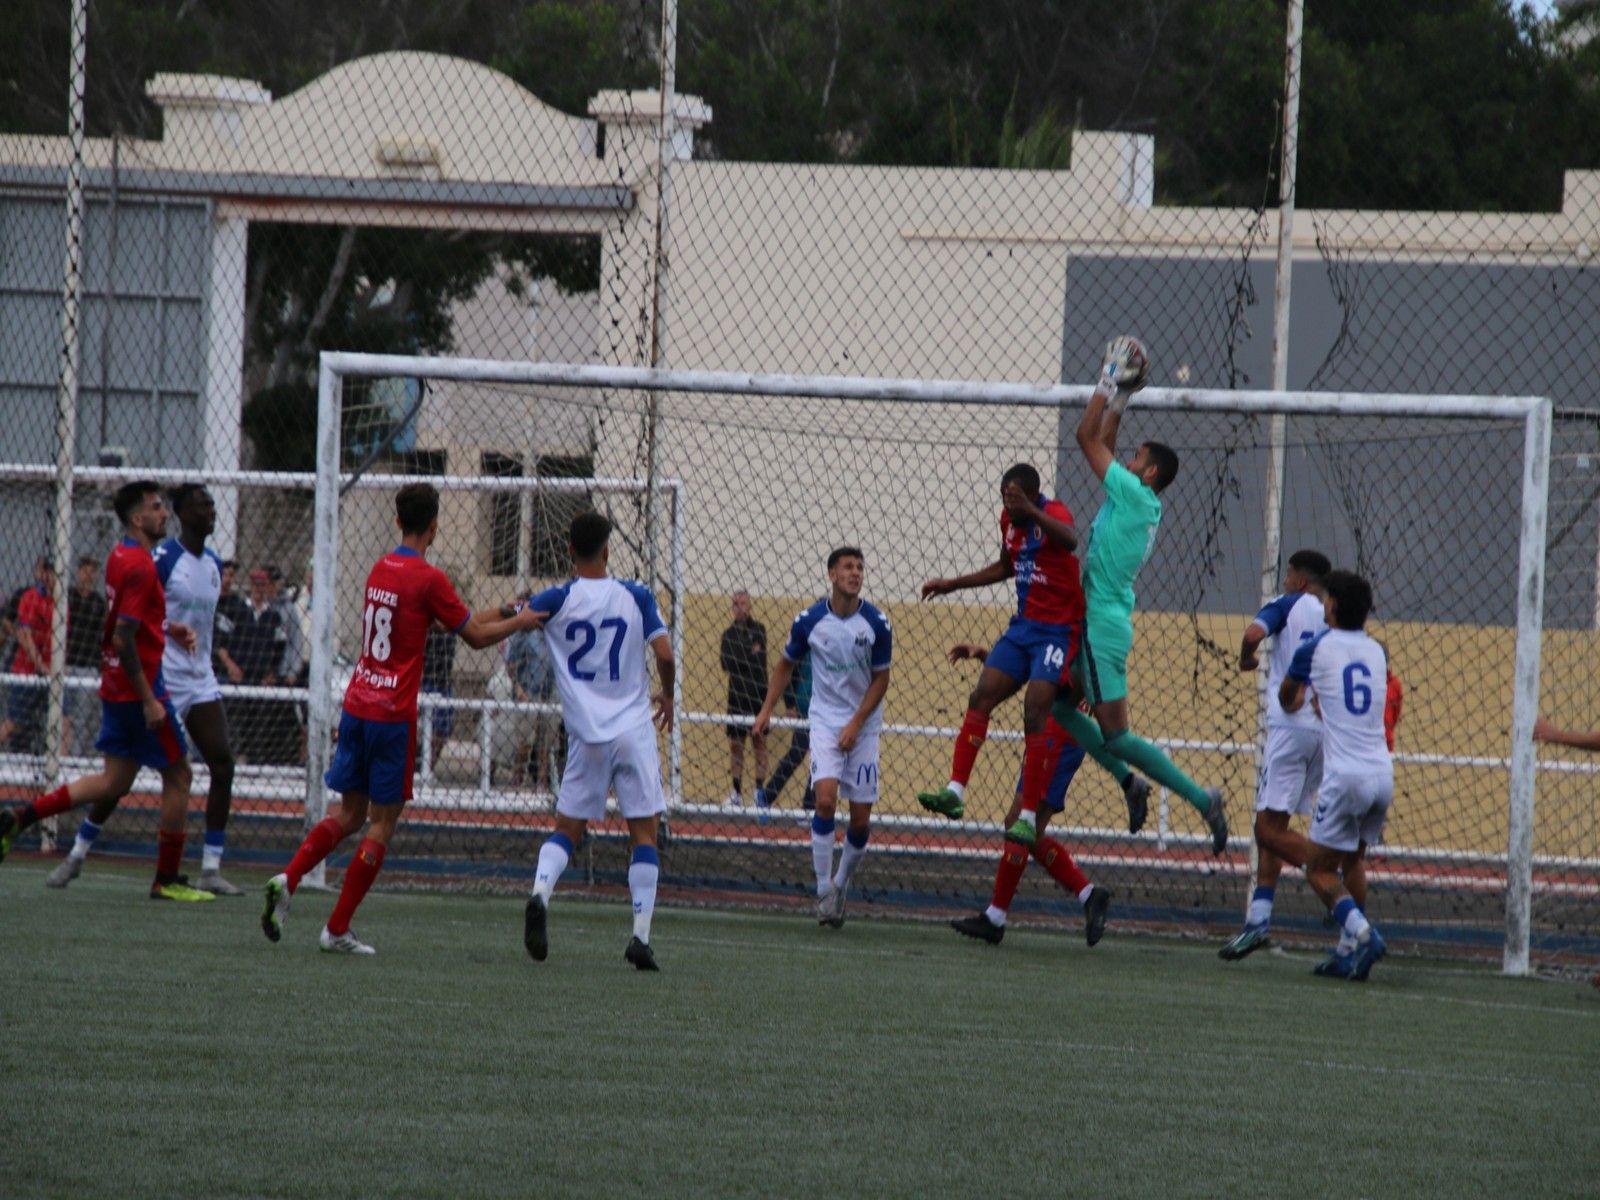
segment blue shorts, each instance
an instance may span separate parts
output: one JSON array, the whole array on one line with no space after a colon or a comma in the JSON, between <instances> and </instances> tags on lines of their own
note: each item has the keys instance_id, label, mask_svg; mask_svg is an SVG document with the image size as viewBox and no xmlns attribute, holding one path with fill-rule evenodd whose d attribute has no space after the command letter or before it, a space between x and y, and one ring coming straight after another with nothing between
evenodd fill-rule
<instances>
[{"instance_id":1,"label":"blue shorts","mask_svg":"<svg viewBox=\"0 0 1600 1200\"><path fill-rule=\"evenodd\" d=\"M166 713L166 720L154 731L147 727L141 703L137 701L119 702L101 700L102 722L95 748L106 756L135 760L142 766L162 771L186 759L188 751L186 740L176 712L170 698L163 696L161 700Z\"/></svg>"},{"instance_id":2,"label":"blue shorts","mask_svg":"<svg viewBox=\"0 0 1600 1200\"><path fill-rule=\"evenodd\" d=\"M357 793L366 795L373 804L386 805L403 803L412 799L412 780L415 756L415 721L382 722L355 717L342 711L334 757L324 779L326 786L342 795Z\"/></svg>"},{"instance_id":3,"label":"blue shorts","mask_svg":"<svg viewBox=\"0 0 1600 1200\"><path fill-rule=\"evenodd\" d=\"M433 735L437 738L447 739L452 736L456 718L456 710L451 706L435 705L430 710L430 724ZM445 697L453 697L453 690L448 688L442 689L423 689L423 695Z\"/></svg>"},{"instance_id":4,"label":"blue shorts","mask_svg":"<svg viewBox=\"0 0 1600 1200\"><path fill-rule=\"evenodd\" d=\"M1042 678L1062 687L1069 681L1071 667L1077 654L1081 628L1077 623L1048 624L1014 617L1005 633L990 650L984 666L997 669L1017 681L1026 683Z\"/></svg>"},{"instance_id":5,"label":"blue shorts","mask_svg":"<svg viewBox=\"0 0 1600 1200\"><path fill-rule=\"evenodd\" d=\"M1085 757L1085 751L1076 742L1065 741L1047 787L1044 803L1052 812L1059 813L1064 809L1067 790ZM1020 795L1023 789L1022 774L1020 768L1015 792Z\"/></svg>"}]
</instances>

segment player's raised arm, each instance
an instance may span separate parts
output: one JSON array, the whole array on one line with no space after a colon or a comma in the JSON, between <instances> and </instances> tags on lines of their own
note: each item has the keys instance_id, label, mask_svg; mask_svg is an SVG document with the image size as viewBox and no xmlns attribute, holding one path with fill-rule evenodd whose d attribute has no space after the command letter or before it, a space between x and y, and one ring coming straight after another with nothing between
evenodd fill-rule
<instances>
[{"instance_id":1,"label":"player's raised arm","mask_svg":"<svg viewBox=\"0 0 1600 1200\"><path fill-rule=\"evenodd\" d=\"M1102 479L1115 458L1116 442L1122 413L1134 392L1146 385L1149 369L1149 355L1139 340L1129 337L1120 337L1109 343L1095 390L1076 431L1076 439L1096 477Z\"/></svg>"},{"instance_id":2,"label":"player's raised arm","mask_svg":"<svg viewBox=\"0 0 1600 1200\"><path fill-rule=\"evenodd\" d=\"M1012 576L1009 560L1002 553L1001 557L994 563L977 571L956 577L932 579L925 582L921 590L921 598L925 600L957 591L989 586L1003 582Z\"/></svg>"}]
</instances>

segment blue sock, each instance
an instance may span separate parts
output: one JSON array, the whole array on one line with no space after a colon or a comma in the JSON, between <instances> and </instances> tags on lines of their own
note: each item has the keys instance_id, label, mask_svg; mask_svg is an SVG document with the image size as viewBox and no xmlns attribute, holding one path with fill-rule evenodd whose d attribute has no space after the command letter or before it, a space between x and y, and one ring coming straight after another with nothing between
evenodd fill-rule
<instances>
[{"instance_id":1,"label":"blue sock","mask_svg":"<svg viewBox=\"0 0 1600 1200\"><path fill-rule=\"evenodd\" d=\"M73 847L70 852L70 856L81 860L86 857L100 833L102 826L96 824L86 817L79 825Z\"/></svg>"},{"instance_id":2,"label":"blue sock","mask_svg":"<svg viewBox=\"0 0 1600 1200\"><path fill-rule=\"evenodd\" d=\"M1254 888L1245 923L1254 926L1269 926L1276 887L1263 885Z\"/></svg>"},{"instance_id":3,"label":"blue sock","mask_svg":"<svg viewBox=\"0 0 1600 1200\"><path fill-rule=\"evenodd\" d=\"M225 844L225 830L205 830L202 857L202 871L216 871L220 870Z\"/></svg>"}]
</instances>

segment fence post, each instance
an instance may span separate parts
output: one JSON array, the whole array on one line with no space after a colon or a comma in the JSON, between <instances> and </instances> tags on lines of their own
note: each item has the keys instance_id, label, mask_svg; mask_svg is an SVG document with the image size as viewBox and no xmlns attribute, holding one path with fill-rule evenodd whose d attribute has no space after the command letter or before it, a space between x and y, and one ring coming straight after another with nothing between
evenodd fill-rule
<instances>
[{"instance_id":1,"label":"fence post","mask_svg":"<svg viewBox=\"0 0 1600 1200\"><path fill-rule=\"evenodd\" d=\"M326 810L326 795L323 777L328 767L333 723L334 606L337 586L341 376L329 366L325 354L319 362L311 619L311 646L308 677L307 767L304 817L308 828L323 820ZM314 886L325 886L325 865L319 864L306 878Z\"/></svg>"}]
</instances>

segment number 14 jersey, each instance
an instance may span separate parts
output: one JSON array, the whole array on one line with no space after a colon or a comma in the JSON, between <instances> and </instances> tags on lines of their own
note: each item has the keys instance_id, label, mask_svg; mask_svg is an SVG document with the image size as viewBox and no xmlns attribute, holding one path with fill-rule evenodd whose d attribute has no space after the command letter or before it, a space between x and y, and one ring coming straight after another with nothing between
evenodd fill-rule
<instances>
[{"instance_id":1,"label":"number 14 jersey","mask_svg":"<svg viewBox=\"0 0 1600 1200\"><path fill-rule=\"evenodd\" d=\"M585 743L605 743L651 723L650 688L645 649L650 641L668 634L652 593L641 583L610 578L578 578L534 595L525 607L548 614L543 627L562 700L564 721L569 735Z\"/></svg>"},{"instance_id":2,"label":"number 14 jersey","mask_svg":"<svg viewBox=\"0 0 1600 1200\"><path fill-rule=\"evenodd\" d=\"M379 560L370 571L363 594L362 652L344 696L343 710L353 717L380 722L416 722L426 635L435 620L457 634L471 617L445 573L427 562L418 553L402 545Z\"/></svg>"}]
</instances>

